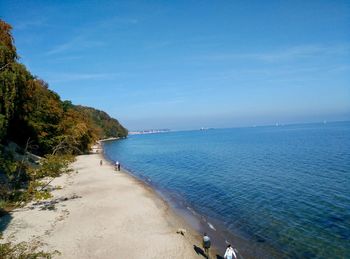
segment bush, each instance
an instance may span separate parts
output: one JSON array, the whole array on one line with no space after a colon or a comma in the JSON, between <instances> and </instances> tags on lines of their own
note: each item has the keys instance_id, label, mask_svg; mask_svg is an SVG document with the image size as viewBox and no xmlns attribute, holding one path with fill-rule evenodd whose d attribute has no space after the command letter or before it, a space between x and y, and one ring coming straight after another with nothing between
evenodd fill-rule
<instances>
[{"instance_id":1,"label":"bush","mask_svg":"<svg viewBox=\"0 0 350 259\"><path fill-rule=\"evenodd\" d=\"M13 244L9 242L9 243L0 244L0 258L3 259L28 259L47 258L47 259L51 258L55 255L60 254L59 251L56 250L52 252L37 251L39 246L43 244L40 243L32 244L26 242L22 242L18 244Z\"/></svg>"}]
</instances>

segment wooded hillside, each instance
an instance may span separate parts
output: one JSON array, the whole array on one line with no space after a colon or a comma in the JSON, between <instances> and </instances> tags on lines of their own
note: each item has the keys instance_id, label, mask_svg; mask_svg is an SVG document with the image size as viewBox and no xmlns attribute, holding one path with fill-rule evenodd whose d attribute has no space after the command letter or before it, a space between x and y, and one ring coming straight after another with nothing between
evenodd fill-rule
<instances>
[{"instance_id":1,"label":"wooded hillside","mask_svg":"<svg viewBox=\"0 0 350 259\"><path fill-rule=\"evenodd\" d=\"M48 84L36 76L32 75L23 64L19 63L14 40L11 34L11 26L0 19L0 142L4 143L9 141L13 141L23 147L30 143L29 148L30 152L41 155L52 153L74 154L87 152L91 146L97 139L111 137L127 137L127 131L118 121L110 117L107 113L88 107L74 105L69 101L62 101L58 94L49 89Z\"/></svg>"}]
</instances>

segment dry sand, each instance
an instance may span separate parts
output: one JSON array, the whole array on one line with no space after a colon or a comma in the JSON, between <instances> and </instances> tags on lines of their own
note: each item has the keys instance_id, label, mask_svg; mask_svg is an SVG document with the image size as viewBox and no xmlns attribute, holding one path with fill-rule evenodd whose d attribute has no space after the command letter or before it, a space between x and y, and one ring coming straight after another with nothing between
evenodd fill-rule
<instances>
[{"instance_id":1,"label":"dry sand","mask_svg":"<svg viewBox=\"0 0 350 259\"><path fill-rule=\"evenodd\" d=\"M70 175L64 175L54 180L52 184L63 188L53 191L54 199L61 198L53 210L42 210L43 206L30 204L24 208L11 212L12 219L4 232L4 239L16 242L24 241L29 242L43 241L45 250L57 250L61 252L60 258L204 258L194 250L194 245L200 246L200 236L195 232L180 218L175 215L166 203L157 196L152 190L124 172L116 172L113 167L105 161L101 167L99 163L102 156L96 154L79 156L72 166L74 170ZM179 227L187 229L185 236L176 233Z\"/></svg>"}]
</instances>

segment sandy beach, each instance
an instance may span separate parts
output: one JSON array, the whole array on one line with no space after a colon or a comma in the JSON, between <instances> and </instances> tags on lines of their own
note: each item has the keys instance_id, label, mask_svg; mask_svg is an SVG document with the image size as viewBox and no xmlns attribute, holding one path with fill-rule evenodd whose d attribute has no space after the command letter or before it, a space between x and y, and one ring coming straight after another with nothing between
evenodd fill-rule
<instances>
[{"instance_id":1,"label":"sandy beach","mask_svg":"<svg viewBox=\"0 0 350 259\"><path fill-rule=\"evenodd\" d=\"M188 226L184 220L173 213L170 207L149 188L123 171L118 172L104 160L103 165L100 167L101 154L88 155L78 156L77 161L72 164L73 172L68 175L64 175L54 180L51 185L62 187L52 191L54 204L42 203L30 204L11 213L11 219L4 232L4 240L19 242L42 242L45 250L58 250L61 254L58 258L203 258L199 249L193 249L200 246L200 236ZM180 227L188 230L184 236L176 233Z\"/></svg>"}]
</instances>

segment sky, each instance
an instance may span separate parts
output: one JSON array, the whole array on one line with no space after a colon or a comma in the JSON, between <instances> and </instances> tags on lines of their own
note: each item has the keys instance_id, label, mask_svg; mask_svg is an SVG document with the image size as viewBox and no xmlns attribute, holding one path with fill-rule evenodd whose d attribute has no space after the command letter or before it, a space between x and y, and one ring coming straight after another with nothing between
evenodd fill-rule
<instances>
[{"instance_id":1,"label":"sky","mask_svg":"<svg viewBox=\"0 0 350 259\"><path fill-rule=\"evenodd\" d=\"M312 1L193 1L189 0L179 1L63 1L36 1L0 0L0 18L13 25L13 33L20 59L33 74L48 82L49 86L65 100L103 110L118 120L130 130L165 128L176 129L194 129L202 127L231 127L329 121L350 120L350 1L322 0Z\"/></svg>"}]
</instances>

